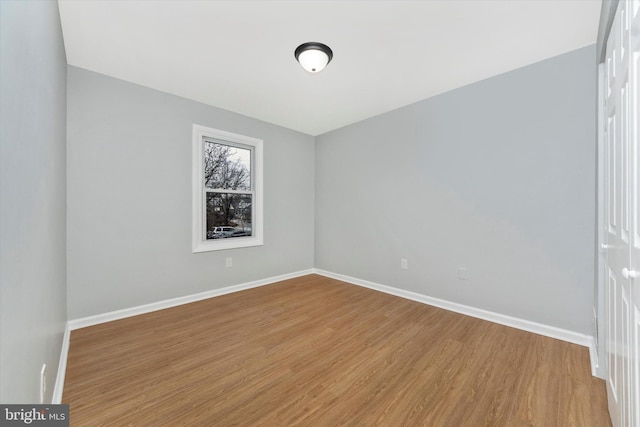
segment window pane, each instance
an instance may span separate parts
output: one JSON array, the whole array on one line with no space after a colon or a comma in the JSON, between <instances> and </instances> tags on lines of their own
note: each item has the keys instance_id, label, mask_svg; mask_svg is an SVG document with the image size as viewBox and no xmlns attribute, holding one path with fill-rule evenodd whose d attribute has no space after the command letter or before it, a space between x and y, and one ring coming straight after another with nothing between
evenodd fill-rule
<instances>
[{"instance_id":1,"label":"window pane","mask_svg":"<svg viewBox=\"0 0 640 427\"><path fill-rule=\"evenodd\" d=\"M207 188L215 189L236 190L251 190L251 150L223 144L215 142L206 141L204 145L204 183Z\"/></svg>"},{"instance_id":2,"label":"window pane","mask_svg":"<svg viewBox=\"0 0 640 427\"><path fill-rule=\"evenodd\" d=\"M242 237L252 236L252 195L242 194L218 193L207 192L206 197L206 239L212 239Z\"/></svg>"}]
</instances>

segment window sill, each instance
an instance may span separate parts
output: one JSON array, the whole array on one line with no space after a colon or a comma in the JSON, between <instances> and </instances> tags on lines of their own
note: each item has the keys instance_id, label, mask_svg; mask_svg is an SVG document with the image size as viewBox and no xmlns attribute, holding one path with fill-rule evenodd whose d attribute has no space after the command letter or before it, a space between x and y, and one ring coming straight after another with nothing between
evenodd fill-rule
<instances>
[{"instance_id":1,"label":"window sill","mask_svg":"<svg viewBox=\"0 0 640 427\"><path fill-rule=\"evenodd\" d=\"M195 253L242 248L248 247L263 246L263 240L257 237L235 237L237 238L225 239L216 239L197 242L192 249L192 252Z\"/></svg>"}]
</instances>

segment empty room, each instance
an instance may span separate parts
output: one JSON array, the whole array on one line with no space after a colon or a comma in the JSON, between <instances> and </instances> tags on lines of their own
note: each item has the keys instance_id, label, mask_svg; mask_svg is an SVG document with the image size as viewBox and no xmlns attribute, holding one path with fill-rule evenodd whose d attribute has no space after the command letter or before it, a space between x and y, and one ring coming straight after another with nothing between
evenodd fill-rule
<instances>
[{"instance_id":1,"label":"empty room","mask_svg":"<svg viewBox=\"0 0 640 427\"><path fill-rule=\"evenodd\" d=\"M0 424L96 426L517 426L640 427L640 127L640 0L219 1L215 0L0 0Z\"/></svg>"}]
</instances>

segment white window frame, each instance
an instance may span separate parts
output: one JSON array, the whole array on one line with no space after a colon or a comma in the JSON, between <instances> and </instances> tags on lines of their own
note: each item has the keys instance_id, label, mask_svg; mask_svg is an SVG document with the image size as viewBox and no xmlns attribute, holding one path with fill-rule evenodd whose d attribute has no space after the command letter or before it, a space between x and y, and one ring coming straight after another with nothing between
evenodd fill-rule
<instances>
[{"instance_id":1,"label":"white window frame","mask_svg":"<svg viewBox=\"0 0 640 427\"><path fill-rule=\"evenodd\" d=\"M263 246L263 140L216 129L194 124L192 132L192 253L258 246ZM251 147L253 152L251 168L252 181L252 206L253 210L252 227L252 236L223 239L206 239L206 191L204 183L204 142L211 139L232 145L241 145Z\"/></svg>"}]
</instances>

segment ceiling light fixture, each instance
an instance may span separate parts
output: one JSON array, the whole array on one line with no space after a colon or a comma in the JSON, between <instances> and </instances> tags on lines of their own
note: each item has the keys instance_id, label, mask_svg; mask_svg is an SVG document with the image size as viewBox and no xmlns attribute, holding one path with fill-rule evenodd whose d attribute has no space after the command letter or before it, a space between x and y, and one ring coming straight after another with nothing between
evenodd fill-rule
<instances>
[{"instance_id":1,"label":"ceiling light fixture","mask_svg":"<svg viewBox=\"0 0 640 427\"><path fill-rule=\"evenodd\" d=\"M295 58L305 70L312 73L316 73L325 68L328 63L332 60L333 54L332 50L327 45L316 42L308 42L302 44L295 49Z\"/></svg>"}]
</instances>

